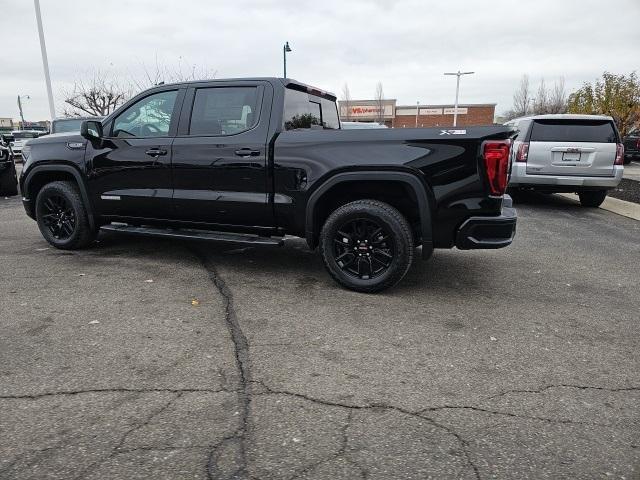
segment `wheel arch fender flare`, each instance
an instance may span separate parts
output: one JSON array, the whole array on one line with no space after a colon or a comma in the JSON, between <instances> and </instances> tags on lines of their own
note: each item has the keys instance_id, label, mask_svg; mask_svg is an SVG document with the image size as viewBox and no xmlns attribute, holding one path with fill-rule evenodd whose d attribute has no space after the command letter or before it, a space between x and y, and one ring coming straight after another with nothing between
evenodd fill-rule
<instances>
[{"instance_id":1,"label":"wheel arch fender flare","mask_svg":"<svg viewBox=\"0 0 640 480\"><path fill-rule=\"evenodd\" d=\"M315 218L316 206L326 192L335 186L341 183L359 181L390 181L403 183L409 186L415 194L418 204L422 242L422 257L427 260L433 253L433 207L435 206L434 195L430 188L418 175L403 171L388 171L357 171L337 173L326 180L310 194L307 202L305 216L305 235L307 243L312 249L315 245L316 231Z\"/></svg>"},{"instance_id":2,"label":"wheel arch fender flare","mask_svg":"<svg viewBox=\"0 0 640 480\"><path fill-rule=\"evenodd\" d=\"M80 171L74 166L62 164L64 165L37 165L30 169L24 182L24 191L25 193L30 191L30 184L36 177L46 173L52 173L61 172L71 174L74 178L78 186L88 217L89 224L92 229L96 226L93 210L86 184ZM30 199L34 201L36 199Z\"/></svg>"}]
</instances>

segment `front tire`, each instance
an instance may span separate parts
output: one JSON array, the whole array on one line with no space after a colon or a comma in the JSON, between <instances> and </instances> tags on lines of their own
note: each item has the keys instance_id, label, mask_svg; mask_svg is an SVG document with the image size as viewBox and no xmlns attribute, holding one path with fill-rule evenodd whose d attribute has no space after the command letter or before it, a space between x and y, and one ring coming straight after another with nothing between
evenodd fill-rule
<instances>
[{"instance_id":1,"label":"front tire","mask_svg":"<svg viewBox=\"0 0 640 480\"><path fill-rule=\"evenodd\" d=\"M411 228L405 217L395 208L383 202L375 200L358 200L340 207L331 214L323 226L320 237L320 250L326 269L336 282L348 289L360 292L371 293L382 291L395 285L404 277L411 265L414 253L414 242Z\"/></svg>"},{"instance_id":2,"label":"front tire","mask_svg":"<svg viewBox=\"0 0 640 480\"><path fill-rule=\"evenodd\" d=\"M596 208L600 206L606 198L607 194L607 190L597 190L595 191L587 191L577 192L581 203L584 207Z\"/></svg>"},{"instance_id":3,"label":"front tire","mask_svg":"<svg viewBox=\"0 0 640 480\"><path fill-rule=\"evenodd\" d=\"M88 218L88 214L77 187L74 183L66 181L57 181L44 185L36 197L36 218L40 231L47 242L58 249L70 250L84 248L95 240L97 233L90 225Z\"/></svg>"}]
</instances>

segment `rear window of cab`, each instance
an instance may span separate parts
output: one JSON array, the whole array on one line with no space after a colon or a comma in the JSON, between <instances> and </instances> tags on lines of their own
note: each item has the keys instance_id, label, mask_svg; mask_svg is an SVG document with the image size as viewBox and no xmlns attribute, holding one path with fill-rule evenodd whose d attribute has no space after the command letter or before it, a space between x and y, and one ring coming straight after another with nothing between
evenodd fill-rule
<instances>
[{"instance_id":1,"label":"rear window of cab","mask_svg":"<svg viewBox=\"0 0 640 480\"><path fill-rule=\"evenodd\" d=\"M340 127L336 103L330 100L302 91L287 88L285 92L284 113L283 118L285 130L312 129L339 129Z\"/></svg>"}]
</instances>

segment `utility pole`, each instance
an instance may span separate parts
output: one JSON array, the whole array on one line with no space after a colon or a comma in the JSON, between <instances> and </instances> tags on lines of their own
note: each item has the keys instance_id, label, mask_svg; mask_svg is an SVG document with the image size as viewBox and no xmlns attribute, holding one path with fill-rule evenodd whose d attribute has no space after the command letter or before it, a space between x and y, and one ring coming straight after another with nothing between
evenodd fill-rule
<instances>
[{"instance_id":1,"label":"utility pole","mask_svg":"<svg viewBox=\"0 0 640 480\"><path fill-rule=\"evenodd\" d=\"M21 121L21 129L25 129L25 123L23 111L21 98L25 98L27 99L31 98L27 95L23 96L18 95L17 100Z\"/></svg>"},{"instance_id":2,"label":"utility pole","mask_svg":"<svg viewBox=\"0 0 640 480\"><path fill-rule=\"evenodd\" d=\"M55 111L52 92L46 48L44 37L41 15L39 0L34 0L35 11L39 36L40 45L47 92L51 120L55 119Z\"/></svg>"},{"instance_id":3,"label":"utility pole","mask_svg":"<svg viewBox=\"0 0 640 480\"><path fill-rule=\"evenodd\" d=\"M458 104L459 95L460 77L464 75L474 74L476 72L464 72L459 71L455 72L445 72L444 75L457 75L456 90L455 103L454 108L454 112L453 127L457 126Z\"/></svg>"},{"instance_id":4,"label":"utility pole","mask_svg":"<svg viewBox=\"0 0 640 480\"><path fill-rule=\"evenodd\" d=\"M286 59L286 55L287 53L292 51L289 45L288 41L284 44L283 49L283 60L284 74L284 78L287 78Z\"/></svg>"},{"instance_id":5,"label":"utility pole","mask_svg":"<svg viewBox=\"0 0 640 480\"><path fill-rule=\"evenodd\" d=\"M418 128L418 124L419 108L419 101L417 101L416 110L415 124L415 128Z\"/></svg>"}]
</instances>

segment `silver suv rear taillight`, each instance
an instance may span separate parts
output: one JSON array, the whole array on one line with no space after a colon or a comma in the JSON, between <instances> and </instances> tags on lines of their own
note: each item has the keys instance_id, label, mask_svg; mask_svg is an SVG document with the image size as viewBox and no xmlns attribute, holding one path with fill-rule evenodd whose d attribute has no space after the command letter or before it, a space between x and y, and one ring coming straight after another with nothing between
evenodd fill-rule
<instances>
[{"instance_id":1,"label":"silver suv rear taillight","mask_svg":"<svg viewBox=\"0 0 640 480\"><path fill-rule=\"evenodd\" d=\"M516 155L516 162L520 162L525 163L527 162L529 146L529 142L523 142L519 144Z\"/></svg>"},{"instance_id":2,"label":"silver suv rear taillight","mask_svg":"<svg viewBox=\"0 0 640 480\"><path fill-rule=\"evenodd\" d=\"M623 165L624 161L624 146L621 142L617 144L616 153L616 157L614 163L614 165Z\"/></svg>"}]
</instances>

